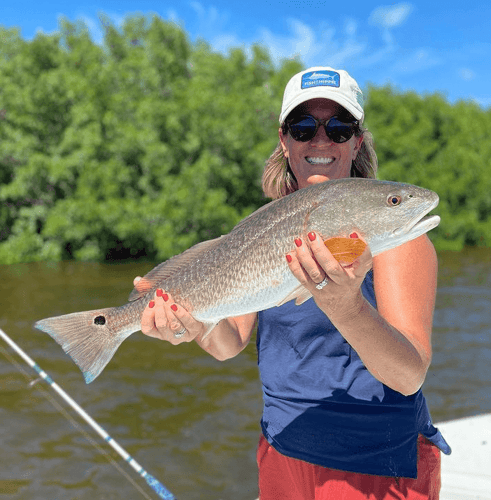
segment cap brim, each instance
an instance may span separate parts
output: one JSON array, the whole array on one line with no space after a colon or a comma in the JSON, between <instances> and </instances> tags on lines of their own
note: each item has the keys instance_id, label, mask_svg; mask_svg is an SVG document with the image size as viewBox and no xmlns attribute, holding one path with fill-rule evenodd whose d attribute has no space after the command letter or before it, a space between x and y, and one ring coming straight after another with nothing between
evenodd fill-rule
<instances>
[{"instance_id":1,"label":"cap brim","mask_svg":"<svg viewBox=\"0 0 491 500\"><path fill-rule=\"evenodd\" d=\"M361 122L363 121L364 113L360 109L355 107L341 94L335 91L330 91L325 86L320 89L314 89L310 92L306 92L292 101L288 107L281 113L279 120L281 125L292 110L296 107L304 102L317 98L324 98L336 102L352 114L355 119Z\"/></svg>"}]
</instances>

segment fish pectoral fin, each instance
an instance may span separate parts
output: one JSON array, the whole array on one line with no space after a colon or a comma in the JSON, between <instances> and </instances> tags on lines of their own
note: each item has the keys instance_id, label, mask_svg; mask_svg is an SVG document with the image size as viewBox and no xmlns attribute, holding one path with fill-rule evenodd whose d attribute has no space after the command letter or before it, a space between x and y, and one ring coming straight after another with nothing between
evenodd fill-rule
<instances>
[{"instance_id":1,"label":"fish pectoral fin","mask_svg":"<svg viewBox=\"0 0 491 500\"><path fill-rule=\"evenodd\" d=\"M131 293L129 297L129 301L133 301L139 299L154 288L154 283L145 277L144 277L139 280L137 284L137 288L135 287Z\"/></svg>"},{"instance_id":2,"label":"fish pectoral fin","mask_svg":"<svg viewBox=\"0 0 491 500\"><path fill-rule=\"evenodd\" d=\"M154 289L163 281L178 272L184 266L190 262L198 258L204 253L212 249L223 236L211 240L205 241L197 244L180 254L174 256L155 267L141 279L131 293L128 300L133 301L142 297L150 291Z\"/></svg>"},{"instance_id":3,"label":"fish pectoral fin","mask_svg":"<svg viewBox=\"0 0 491 500\"><path fill-rule=\"evenodd\" d=\"M303 285L299 285L298 287L293 290L290 294L277 304L278 307L294 299L296 305L300 305L310 298L312 295Z\"/></svg>"},{"instance_id":4,"label":"fish pectoral fin","mask_svg":"<svg viewBox=\"0 0 491 500\"><path fill-rule=\"evenodd\" d=\"M297 305L297 306L302 304L306 301L312 297L312 295L308 290L304 288L304 289L297 297L295 301L295 305Z\"/></svg>"}]
</instances>

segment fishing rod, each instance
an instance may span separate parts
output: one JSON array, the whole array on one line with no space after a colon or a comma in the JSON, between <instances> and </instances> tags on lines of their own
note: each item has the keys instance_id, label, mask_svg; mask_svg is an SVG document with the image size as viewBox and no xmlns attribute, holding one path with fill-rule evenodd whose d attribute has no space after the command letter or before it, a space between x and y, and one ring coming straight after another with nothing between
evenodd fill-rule
<instances>
[{"instance_id":1,"label":"fishing rod","mask_svg":"<svg viewBox=\"0 0 491 500\"><path fill-rule=\"evenodd\" d=\"M6 343L10 345L24 361L36 371L40 377L72 407L125 461L136 471L157 494L162 500L176 500L175 496L160 483L156 478L151 475L137 462L79 405L57 384L56 384L48 374L41 369L39 365L22 350L0 327L0 335Z\"/></svg>"}]
</instances>

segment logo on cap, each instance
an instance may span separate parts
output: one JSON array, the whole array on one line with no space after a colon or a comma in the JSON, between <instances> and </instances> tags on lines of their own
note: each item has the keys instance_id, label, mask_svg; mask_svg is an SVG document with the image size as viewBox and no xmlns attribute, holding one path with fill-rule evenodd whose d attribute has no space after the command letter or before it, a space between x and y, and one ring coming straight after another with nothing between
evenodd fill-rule
<instances>
[{"instance_id":1,"label":"logo on cap","mask_svg":"<svg viewBox=\"0 0 491 500\"><path fill-rule=\"evenodd\" d=\"M340 74L334 71L322 70L312 72L308 72L303 75L302 74L301 87L303 89L320 86L340 87Z\"/></svg>"}]
</instances>

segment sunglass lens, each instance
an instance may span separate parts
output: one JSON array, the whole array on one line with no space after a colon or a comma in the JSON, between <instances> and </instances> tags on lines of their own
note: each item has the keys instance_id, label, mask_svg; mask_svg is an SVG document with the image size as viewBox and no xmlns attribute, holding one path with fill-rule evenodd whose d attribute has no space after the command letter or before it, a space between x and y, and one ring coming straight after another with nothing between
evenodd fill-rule
<instances>
[{"instance_id":1,"label":"sunglass lens","mask_svg":"<svg viewBox=\"0 0 491 500\"><path fill-rule=\"evenodd\" d=\"M302 117L297 120L289 123L288 127L291 135L294 140L299 141L305 142L311 140L314 136L316 129L316 124L315 120L311 117Z\"/></svg>"},{"instance_id":2,"label":"sunglass lens","mask_svg":"<svg viewBox=\"0 0 491 500\"><path fill-rule=\"evenodd\" d=\"M349 140L352 136L354 132L352 124L345 123L333 117L328 123L325 128L327 136L334 142L339 143L343 143Z\"/></svg>"}]
</instances>

